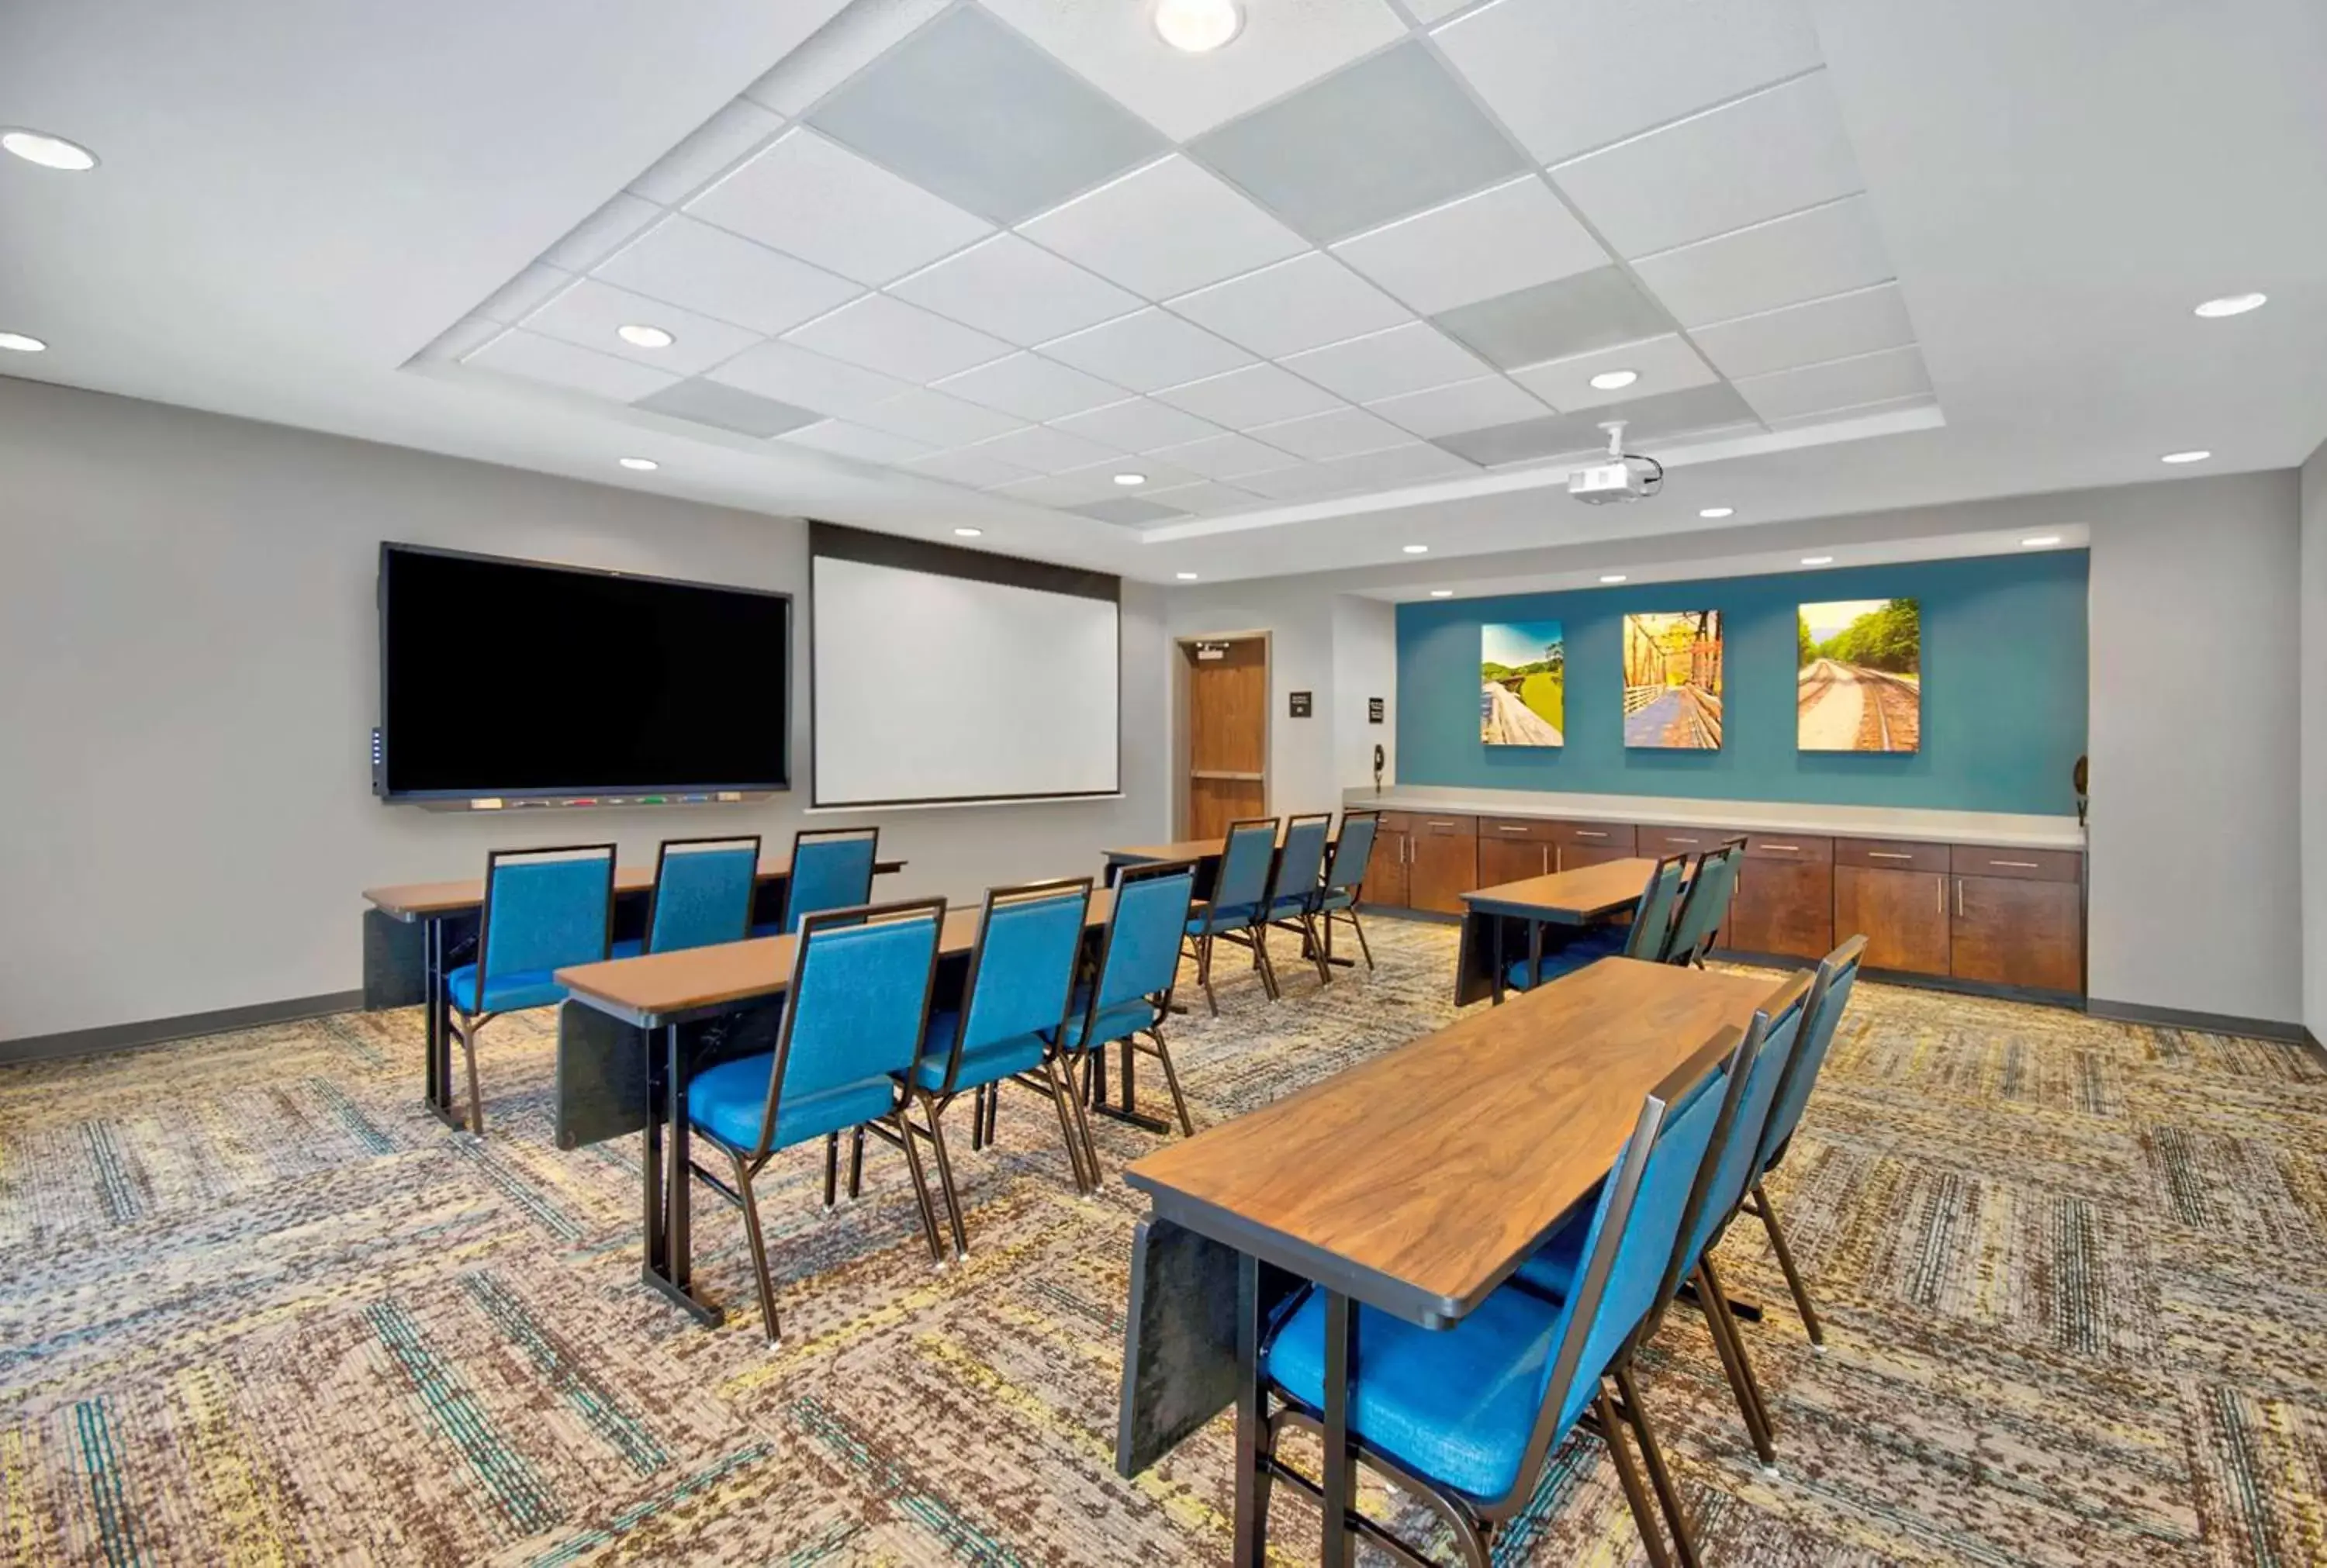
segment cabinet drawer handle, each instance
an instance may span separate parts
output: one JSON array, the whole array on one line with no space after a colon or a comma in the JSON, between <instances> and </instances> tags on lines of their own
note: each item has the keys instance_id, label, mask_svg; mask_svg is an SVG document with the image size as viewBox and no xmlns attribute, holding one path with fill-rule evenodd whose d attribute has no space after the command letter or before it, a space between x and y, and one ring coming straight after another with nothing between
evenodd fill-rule
<instances>
[{"instance_id":1,"label":"cabinet drawer handle","mask_svg":"<svg viewBox=\"0 0 2327 1568\"><path fill-rule=\"evenodd\" d=\"M1574 835L1580 838L1605 839L1611 835L1603 831L1593 831L1576 830Z\"/></svg>"},{"instance_id":2,"label":"cabinet drawer handle","mask_svg":"<svg viewBox=\"0 0 2327 1568\"><path fill-rule=\"evenodd\" d=\"M1760 847L1766 850L1791 853L1799 853L1799 845L1782 844L1765 842Z\"/></svg>"},{"instance_id":3,"label":"cabinet drawer handle","mask_svg":"<svg viewBox=\"0 0 2327 1568\"><path fill-rule=\"evenodd\" d=\"M1434 828L1450 828L1455 826L1452 821L1429 820L1425 823L1426 826Z\"/></svg>"},{"instance_id":4,"label":"cabinet drawer handle","mask_svg":"<svg viewBox=\"0 0 2327 1568\"><path fill-rule=\"evenodd\" d=\"M1699 838L1678 835L1668 835L1668 842L1694 845L1700 842Z\"/></svg>"},{"instance_id":5,"label":"cabinet drawer handle","mask_svg":"<svg viewBox=\"0 0 2327 1568\"><path fill-rule=\"evenodd\" d=\"M1934 886L1938 901L1938 911L1944 917L1948 911L1947 896L1947 881L1944 877L1941 882Z\"/></svg>"},{"instance_id":6,"label":"cabinet drawer handle","mask_svg":"<svg viewBox=\"0 0 2327 1568\"><path fill-rule=\"evenodd\" d=\"M1909 853L1869 851L1866 857L1873 859L1904 861L1912 861L1916 856Z\"/></svg>"},{"instance_id":7,"label":"cabinet drawer handle","mask_svg":"<svg viewBox=\"0 0 2327 1568\"><path fill-rule=\"evenodd\" d=\"M1964 879L1958 877L1955 879L1955 913L1958 919L1963 918L1963 899Z\"/></svg>"},{"instance_id":8,"label":"cabinet drawer handle","mask_svg":"<svg viewBox=\"0 0 2327 1568\"><path fill-rule=\"evenodd\" d=\"M1997 860L1992 859L1988 863L1991 866L2015 869L2041 869L2041 863L2014 860Z\"/></svg>"},{"instance_id":9,"label":"cabinet drawer handle","mask_svg":"<svg viewBox=\"0 0 2327 1568\"><path fill-rule=\"evenodd\" d=\"M1525 834L1530 830L1526 826L1504 824L1498 826L1498 831L1505 833L1519 834Z\"/></svg>"}]
</instances>

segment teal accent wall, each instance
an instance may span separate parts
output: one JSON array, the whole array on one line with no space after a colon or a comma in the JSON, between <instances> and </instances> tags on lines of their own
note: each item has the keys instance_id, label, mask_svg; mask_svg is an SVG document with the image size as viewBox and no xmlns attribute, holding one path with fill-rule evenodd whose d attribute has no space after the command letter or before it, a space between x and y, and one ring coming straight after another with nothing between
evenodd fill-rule
<instances>
[{"instance_id":1,"label":"teal accent wall","mask_svg":"<svg viewBox=\"0 0 2327 1568\"><path fill-rule=\"evenodd\" d=\"M2072 763L2087 750L2089 555L2081 550L1398 605L1397 779L1400 784L2051 814L2073 813ZM1899 597L1920 600L1923 658L1921 749L1914 754L1801 753L1795 747L1796 607L1801 602ZM1724 746L1717 752L1627 750L1621 743L1621 624L1624 613L1704 610L1724 612ZM1557 620L1565 623L1567 721L1563 749L1490 747L1480 741L1481 627L1485 622ZM2160 714L2162 744L2172 716Z\"/></svg>"}]
</instances>

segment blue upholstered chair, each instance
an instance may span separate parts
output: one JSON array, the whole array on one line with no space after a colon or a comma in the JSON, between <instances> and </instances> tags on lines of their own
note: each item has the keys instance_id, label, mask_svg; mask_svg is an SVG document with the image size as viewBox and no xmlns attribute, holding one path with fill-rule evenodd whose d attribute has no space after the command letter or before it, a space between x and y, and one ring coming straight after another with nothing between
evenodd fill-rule
<instances>
[{"instance_id":1,"label":"blue upholstered chair","mask_svg":"<svg viewBox=\"0 0 2327 1568\"><path fill-rule=\"evenodd\" d=\"M598 845L490 853L474 963L453 968L444 977L447 1021L464 1049L469 1086L468 1129L481 1136L485 1128L476 1057L476 1037L483 1025L500 1013L557 1004L567 994L552 977L557 968L602 960L609 957L616 846Z\"/></svg>"},{"instance_id":2,"label":"blue upholstered chair","mask_svg":"<svg viewBox=\"0 0 2327 1568\"><path fill-rule=\"evenodd\" d=\"M1373 966L1369 947L1358 916L1364 880L1378 833L1378 814L1371 811L1344 811L1317 905L1326 961L1331 964L1332 927L1336 919L1345 921L1356 935L1369 972Z\"/></svg>"},{"instance_id":3,"label":"blue upholstered chair","mask_svg":"<svg viewBox=\"0 0 2327 1568\"><path fill-rule=\"evenodd\" d=\"M1084 1166L1092 1190L1100 1181L1099 1160L1084 1110L1097 1054L1111 1042L1123 1041L1126 1074L1134 1049L1154 1057L1163 1069L1183 1135L1192 1134L1192 1125L1163 1031L1180 964L1182 934L1189 923L1196 866L1185 861L1131 866L1119 875L1095 975L1077 986L1067 1020L1057 1034L1056 1046L1070 1087L1069 1101L1082 1143Z\"/></svg>"},{"instance_id":4,"label":"blue upholstered chair","mask_svg":"<svg viewBox=\"0 0 2327 1568\"><path fill-rule=\"evenodd\" d=\"M1184 929L1212 1016L1218 1016L1217 1000L1210 976L1211 957L1215 939L1226 939L1249 947L1268 996L1275 998L1276 988L1264 942L1256 929L1265 922L1266 903L1277 843L1278 818L1241 819L1229 825L1211 897L1192 906Z\"/></svg>"},{"instance_id":5,"label":"blue upholstered chair","mask_svg":"<svg viewBox=\"0 0 2327 1568\"><path fill-rule=\"evenodd\" d=\"M1348 1416L1357 1460L1430 1506L1449 1526L1467 1563L1487 1568L1496 1531L1531 1503L1548 1455L1579 1424L1605 1441L1652 1562L1667 1562L1663 1538L1619 1423L1631 1427L1676 1534L1683 1530L1677 1493L1652 1432L1639 1419L1629 1361L1640 1331L1675 1288L1675 1246L1699 1198L1706 1159L1738 1097L1729 1090L1745 1050L1735 1029L1725 1029L1648 1097L1619 1159L1571 1224L1580 1265L1573 1289L1557 1298L1508 1283L1450 1330L1432 1330L1360 1305ZM1264 1519L1270 1476L1285 1474L1314 1495L1314 1483L1294 1473L1276 1452L1285 1427L1321 1428L1324 1392L1326 1302L1313 1288L1284 1317L1264 1349L1264 1420L1257 1461ZM1352 1526L1411 1561L1426 1561L1370 1520L1353 1517ZM1618 1383L1621 1402L1608 1397L1606 1380Z\"/></svg>"},{"instance_id":6,"label":"blue upholstered chair","mask_svg":"<svg viewBox=\"0 0 2327 1568\"><path fill-rule=\"evenodd\" d=\"M1867 939L1861 934L1846 940L1821 962L1811 989L1801 1039L1763 1128L1745 1209L1762 1220L1812 1345L1822 1349L1823 1333L1763 1181L1783 1160L1830 1050L1838 1023L1850 998Z\"/></svg>"},{"instance_id":7,"label":"blue upholstered chair","mask_svg":"<svg viewBox=\"0 0 2327 1568\"><path fill-rule=\"evenodd\" d=\"M1283 840L1268 885L1263 919L1254 927L1255 938L1265 946L1266 932L1273 927L1301 936L1304 955L1312 959L1323 984L1331 979L1314 916L1322 895L1322 879L1333 815L1328 812L1288 817ZM1264 973L1274 978L1273 961L1264 967Z\"/></svg>"},{"instance_id":8,"label":"blue upholstered chair","mask_svg":"<svg viewBox=\"0 0 2327 1568\"><path fill-rule=\"evenodd\" d=\"M1603 957L1621 956L1657 963L1664 958L1686 868L1686 854L1659 858L1637 902L1629 926L1602 925L1582 932L1554 951L1509 962L1505 983L1511 989L1525 991L1577 970Z\"/></svg>"},{"instance_id":9,"label":"blue upholstered chair","mask_svg":"<svg viewBox=\"0 0 2327 1568\"><path fill-rule=\"evenodd\" d=\"M762 844L759 835L665 840L659 848L656 878L644 939L615 942L612 955L619 958L738 941L748 936Z\"/></svg>"},{"instance_id":10,"label":"blue upholstered chair","mask_svg":"<svg viewBox=\"0 0 2327 1568\"><path fill-rule=\"evenodd\" d=\"M753 937L777 936L798 931L806 915L825 910L862 906L869 902L878 849L878 827L800 830L795 835L780 922L753 928Z\"/></svg>"},{"instance_id":11,"label":"blue upholstered chair","mask_svg":"<svg viewBox=\"0 0 2327 1568\"><path fill-rule=\"evenodd\" d=\"M1741 837L1699 856L1674 922L1665 955L1666 962L1703 967L1704 954L1711 949L1727 917L1734 893L1744 842Z\"/></svg>"},{"instance_id":12,"label":"blue upholstered chair","mask_svg":"<svg viewBox=\"0 0 2327 1568\"><path fill-rule=\"evenodd\" d=\"M726 1060L696 1076L687 1091L687 1116L695 1130L729 1156L734 1174L734 1192L714 1183L743 1209L767 1339L772 1347L780 1339L771 1278L752 1183L777 1152L872 1123L883 1128L906 1154L932 1259L946 1255L917 1147L903 1129L900 1079L914 1069L921 1051L945 909L941 898L819 912L803 920L774 1050Z\"/></svg>"},{"instance_id":13,"label":"blue upholstered chair","mask_svg":"<svg viewBox=\"0 0 2327 1568\"><path fill-rule=\"evenodd\" d=\"M942 1115L961 1091L994 1089L1008 1079L1040 1071L1042 1078L1024 1080L1052 1098L1078 1190L1088 1190L1082 1154L1051 1044L1068 1016L1087 920L1093 880L1087 877L987 891L959 1003L930 1009L921 1057L905 1079L909 1103L921 1107L922 1125L904 1118L910 1132L928 1137L935 1152L958 1259L968 1252L962 1207L942 1129Z\"/></svg>"}]
</instances>

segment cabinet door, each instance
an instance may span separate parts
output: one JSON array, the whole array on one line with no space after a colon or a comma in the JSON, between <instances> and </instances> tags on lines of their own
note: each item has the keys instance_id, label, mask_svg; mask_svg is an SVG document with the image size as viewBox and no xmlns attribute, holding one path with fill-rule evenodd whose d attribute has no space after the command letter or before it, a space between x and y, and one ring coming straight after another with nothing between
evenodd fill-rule
<instances>
[{"instance_id":1,"label":"cabinet door","mask_svg":"<svg viewBox=\"0 0 2327 1568\"><path fill-rule=\"evenodd\" d=\"M1958 876L1954 878L1954 916L1951 925L1951 973L1958 978L1998 985L2070 993L2081 993L2083 983L2080 886L2073 882L2025 880L2018 877Z\"/></svg>"},{"instance_id":2,"label":"cabinet door","mask_svg":"<svg viewBox=\"0 0 2327 1568\"><path fill-rule=\"evenodd\" d=\"M1950 950L1949 880L1944 873L1890 870L1843 863L1836 868L1834 923L1837 943L1858 934L1868 938L1862 961L1867 968L1939 975L1949 974Z\"/></svg>"},{"instance_id":3,"label":"cabinet door","mask_svg":"<svg viewBox=\"0 0 2327 1568\"><path fill-rule=\"evenodd\" d=\"M1478 842L1478 886L1490 887L1541 876L1548 871L1550 845L1544 843L1482 836Z\"/></svg>"},{"instance_id":4,"label":"cabinet door","mask_svg":"<svg viewBox=\"0 0 2327 1568\"><path fill-rule=\"evenodd\" d=\"M1722 939L1723 947L1740 951L1811 958L1822 957L1833 947L1833 867L1827 862L1745 858L1741 862L1735 893Z\"/></svg>"},{"instance_id":5,"label":"cabinet door","mask_svg":"<svg viewBox=\"0 0 2327 1568\"><path fill-rule=\"evenodd\" d=\"M1591 866L1635 858L1638 853L1629 848L1603 848L1564 843L1555 846L1554 869L1559 871L1573 871Z\"/></svg>"},{"instance_id":6,"label":"cabinet door","mask_svg":"<svg viewBox=\"0 0 2327 1568\"><path fill-rule=\"evenodd\" d=\"M1378 828L1369 862L1361 893L1361 903L1367 907L1398 908L1407 905L1407 882L1406 861L1406 834Z\"/></svg>"},{"instance_id":7,"label":"cabinet door","mask_svg":"<svg viewBox=\"0 0 2327 1568\"><path fill-rule=\"evenodd\" d=\"M1464 910L1458 895L1479 887L1478 840L1469 834L1434 834L1419 831L1412 839L1407 869L1409 902L1412 908L1457 915Z\"/></svg>"}]
</instances>

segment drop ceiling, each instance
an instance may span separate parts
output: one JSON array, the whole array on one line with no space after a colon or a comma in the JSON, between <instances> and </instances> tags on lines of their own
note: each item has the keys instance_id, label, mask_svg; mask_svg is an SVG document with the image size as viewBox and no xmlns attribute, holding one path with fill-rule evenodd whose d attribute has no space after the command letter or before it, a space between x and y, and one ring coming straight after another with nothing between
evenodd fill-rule
<instances>
[{"instance_id":1,"label":"drop ceiling","mask_svg":"<svg viewBox=\"0 0 2327 1568\"><path fill-rule=\"evenodd\" d=\"M86 177L0 164L0 322L54 346L14 372L747 507L930 534L976 525L989 545L1164 580L1362 566L1423 537L1440 556L1670 533L1717 503L1749 523L2163 476L2159 452L2205 444L2220 468L2286 466L2327 434L2327 22L2304 0L2248 0L2225 8L1872 0L1247 0L1244 33L1213 56L1164 46L1137 0L830 0L568 8L520 0L482 18L228 4L203 12L33 5L0 23L0 118L87 141L107 162ZM1671 471L1666 496L1640 508L1578 508L1560 483L1616 418ZM2196 300L2253 287L2273 297L2253 318L2197 322ZM623 324L662 327L668 346L625 342Z\"/></svg>"}]
</instances>

